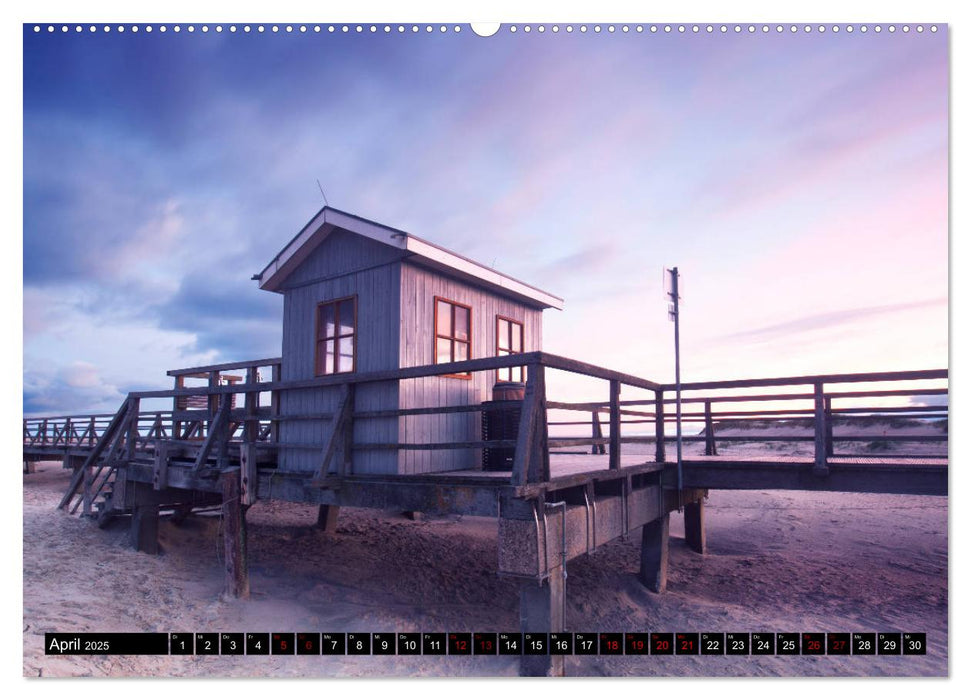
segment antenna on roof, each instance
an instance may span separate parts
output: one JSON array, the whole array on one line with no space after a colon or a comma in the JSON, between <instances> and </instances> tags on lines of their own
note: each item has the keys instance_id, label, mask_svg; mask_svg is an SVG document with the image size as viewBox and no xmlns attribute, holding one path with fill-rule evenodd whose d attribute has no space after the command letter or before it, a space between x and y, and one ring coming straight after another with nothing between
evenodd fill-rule
<instances>
[{"instance_id":1,"label":"antenna on roof","mask_svg":"<svg viewBox=\"0 0 971 700\"><path fill-rule=\"evenodd\" d=\"M316 179L317 184L319 189L325 202L325 206L329 207L329 203L327 199L319 179Z\"/></svg>"}]
</instances>

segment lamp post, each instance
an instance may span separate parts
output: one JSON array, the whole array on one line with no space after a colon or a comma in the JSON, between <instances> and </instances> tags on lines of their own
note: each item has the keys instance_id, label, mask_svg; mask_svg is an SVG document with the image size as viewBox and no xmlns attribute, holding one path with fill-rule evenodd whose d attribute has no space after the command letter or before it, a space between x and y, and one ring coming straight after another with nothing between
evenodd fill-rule
<instances>
[{"instance_id":1,"label":"lamp post","mask_svg":"<svg viewBox=\"0 0 971 700\"><path fill-rule=\"evenodd\" d=\"M665 287L669 301L668 317L674 324L676 407L677 480L679 510L680 512L683 484L682 453L682 418L681 395L680 362L679 317L680 287L680 275L677 267L665 270Z\"/></svg>"}]
</instances>

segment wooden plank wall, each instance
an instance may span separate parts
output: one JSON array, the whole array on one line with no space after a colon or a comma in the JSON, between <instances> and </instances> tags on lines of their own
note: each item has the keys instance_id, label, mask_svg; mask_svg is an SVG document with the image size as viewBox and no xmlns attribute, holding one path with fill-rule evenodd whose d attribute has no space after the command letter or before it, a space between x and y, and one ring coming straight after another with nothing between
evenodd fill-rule
<instances>
[{"instance_id":1,"label":"wooden plank wall","mask_svg":"<svg viewBox=\"0 0 971 700\"><path fill-rule=\"evenodd\" d=\"M399 305L401 251L338 229L329 236L286 280L283 330L282 379L286 381L314 378L315 314L318 303L357 294L357 371L364 372L390 369L398 367L398 311ZM281 399L281 414L292 415L334 410L339 392L339 387L285 392ZM398 408L398 389L395 382L359 386L356 393L356 408L361 411ZM354 430L354 442L397 442L397 418L357 421ZM392 451L361 451L354 454L354 472L359 473L396 473L398 456ZM282 442L322 444L325 421L283 422L280 432ZM280 451L280 467L285 470L314 472L320 461L322 449L288 449Z\"/></svg>"},{"instance_id":2,"label":"wooden plank wall","mask_svg":"<svg viewBox=\"0 0 971 700\"><path fill-rule=\"evenodd\" d=\"M472 307L471 359L495 356L496 316L501 315L524 323L524 351L542 350L542 312L515 301L408 262L402 262L401 268L400 367L409 367L434 363L434 299L440 296ZM472 404L491 400L496 372L475 373L471 380L448 377L431 377L400 381L399 400L401 408ZM398 418L400 442L419 443L477 440L481 438L481 412L442 415L408 416ZM412 474L475 468L481 465L481 450L399 451L397 473Z\"/></svg>"}]
</instances>

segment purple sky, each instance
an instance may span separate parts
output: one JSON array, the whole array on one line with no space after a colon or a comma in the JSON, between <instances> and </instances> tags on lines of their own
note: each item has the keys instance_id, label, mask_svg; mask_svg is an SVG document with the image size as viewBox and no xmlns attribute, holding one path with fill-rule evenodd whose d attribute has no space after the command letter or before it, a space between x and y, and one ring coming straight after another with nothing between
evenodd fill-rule
<instances>
[{"instance_id":1,"label":"purple sky","mask_svg":"<svg viewBox=\"0 0 971 700\"><path fill-rule=\"evenodd\" d=\"M166 368L279 355L282 297L262 291L250 280L320 207L319 177L333 206L414 233L565 298L566 310L546 312L545 349L661 381L673 378L672 335L661 287L663 265L679 265L685 290L682 323L684 380L947 367L948 56L946 26L936 33L657 34L501 33L488 39L462 33L251 35L227 33L36 33L24 27L24 412L41 414L114 409L130 389L167 386Z\"/></svg>"}]
</instances>

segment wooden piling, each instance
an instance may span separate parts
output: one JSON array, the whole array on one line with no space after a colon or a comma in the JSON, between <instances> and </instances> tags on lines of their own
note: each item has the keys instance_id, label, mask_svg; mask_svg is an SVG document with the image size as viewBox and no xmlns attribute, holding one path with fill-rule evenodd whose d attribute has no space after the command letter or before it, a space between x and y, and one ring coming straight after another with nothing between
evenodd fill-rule
<instances>
[{"instance_id":1,"label":"wooden piling","mask_svg":"<svg viewBox=\"0 0 971 700\"><path fill-rule=\"evenodd\" d=\"M689 548L700 554L706 554L706 538L704 520L704 504L702 500L690 502L685 504L684 509L684 521L685 541Z\"/></svg>"},{"instance_id":2,"label":"wooden piling","mask_svg":"<svg viewBox=\"0 0 971 700\"><path fill-rule=\"evenodd\" d=\"M329 533L333 533L337 530L339 511L339 506L333 505L320 505L318 509L317 528Z\"/></svg>"},{"instance_id":3,"label":"wooden piling","mask_svg":"<svg viewBox=\"0 0 971 700\"><path fill-rule=\"evenodd\" d=\"M130 528L130 543L135 550L151 554L158 554L158 532L159 506L151 485L144 483L136 482L132 484L131 500L133 504Z\"/></svg>"},{"instance_id":4,"label":"wooden piling","mask_svg":"<svg viewBox=\"0 0 971 700\"><path fill-rule=\"evenodd\" d=\"M560 632L564 630L563 610L565 591L565 584L560 566L550 570L548 578L541 582L530 580L522 581L520 588L520 609L521 631L537 633ZM560 655L537 655L523 654L520 658L520 675L532 677L541 676L564 676L564 657Z\"/></svg>"},{"instance_id":5,"label":"wooden piling","mask_svg":"<svg viewBox=\"0 0 971 700\"><path fill-rule=\"evenodd\" d=\"M253 504L257 501L258 478L256 451L256 447L255 443L247 442L240 446L241 493L241 502L245 507Z\"/></svg>"},{"instance_id":6,"label":"wooden piling","mask_svg":"<svg viewBox=\"0 0 971 700\"><path fill-rule=\"evenodd\" d=\"M158 554L158 528L159 506L152 504L136 505L133 509L131 522L130 537L131 543L135 550L151 554Z\"/></svg>"},{"instance_id":7,"label":"wooden piling","mask_svg":"<svg viewBox=\"0 0 971 700\"><path fill-rule=\"evenodd\" d=\"M222 510L225 566L225 593L228 598L249 598L249 585L246 546L246 532L245 511L240 498L240 475L237 470L223 472L221 476L223 495Z\"/></svg>"},{"instance_id":8,"label":"wooden piling","mask_svg":"<svg viewBox=\"0 0 971 700\"><path fill-rule=\"evenodd\" d=\"M665 591L667 582L668 557L669 547L669 515L665 514L659 518L644 525L642 529L641 559L639 577L642 583L654 592L661 593Z\"/></svg>"}]
</instances>

